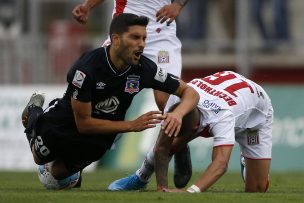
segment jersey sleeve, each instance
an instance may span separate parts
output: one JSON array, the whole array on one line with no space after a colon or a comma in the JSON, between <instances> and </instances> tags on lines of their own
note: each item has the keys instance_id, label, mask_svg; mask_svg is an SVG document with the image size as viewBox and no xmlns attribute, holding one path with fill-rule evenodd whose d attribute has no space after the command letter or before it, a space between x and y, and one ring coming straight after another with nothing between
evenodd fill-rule
<instances>
[{"instance_id":1,"label":"jersey sleeve","mask_svg":"<svg viewBox=\"0 0 304 203\"><path fill-rule=\"evenodd\" d=\"M81 69L75 68L70 74L70 76L68 80L69 84L69 91L72 97L77 100L83 102L87 102L91 101L91 91L92 93L91 87L92 81L89 75L87 74L82 70Z\"/></svg>"},{"instance_id":2,"label":"jersey sleeve","mask_svg":"<svg viewBox=\"0 0 304 203\"><path fill-rule=\"evenodd\" d=\"M234 145L235 141L235 121L234 116L231 114L217 122L213 125L210 126L210 132L214 138L214 142L213 145L214 147L226 145Z\"/></svg>"},{"instance_id":3,"label":"jersey sleeve","mask_svg":"<svg viewBox=\"0 0 304 203\"><path fill-rule=\"evenodd\" d=\"M163 69L159 67L154 63L151 60L151 63L146 63L143 69L144 71L144 76L143 80L144 88L151 88L162 91L172 94L176 91L180 84L179 79L179 78L169 73L168 73Z\"/></svg>"}]
</instances>

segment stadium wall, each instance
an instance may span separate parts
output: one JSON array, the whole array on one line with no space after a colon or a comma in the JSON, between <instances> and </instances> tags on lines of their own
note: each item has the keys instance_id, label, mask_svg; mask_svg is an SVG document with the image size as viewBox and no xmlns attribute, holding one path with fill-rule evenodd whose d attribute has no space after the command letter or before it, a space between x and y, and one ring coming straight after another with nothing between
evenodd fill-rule
<instances>
[{"instance_id":1,"label":"stadium wall","mask_svg":"<svg viewBox=\"0 0 304 203\"><path fill-rule=\"evenodd\" d=\"M263 85L269 94L273 103L275 114L273 137L273 154L272 171L293 170L304 170L304 164L302 156L304 153L304 109L301 107L304 102L304 84L272 84L268 83ZM36 167L34 163L25 137L23 133L23 128L20 118L23 109L33 91L40 90L46 93L46 105L52 98L61 97L64 92L65 86L1 86L0 105L0 170L32 170ZM139 166L147 151L155 141L159 128L146 130L144 133L126 133L117 143L116 150L111 150L99 163L100 166L118 169L133 169ZM211 159L211 153L212 139L200 138L190 143L194 170L200 170L208 165ZM127 120L134 119L140 114L157 108L155 107L152 90L145 90L133 101L131 109L128 111ZM239 147L236 145L232 155L229 167L232 170L239 170ZM95 168L94 164L91 169Z\"/></svg>"}]
</instances>

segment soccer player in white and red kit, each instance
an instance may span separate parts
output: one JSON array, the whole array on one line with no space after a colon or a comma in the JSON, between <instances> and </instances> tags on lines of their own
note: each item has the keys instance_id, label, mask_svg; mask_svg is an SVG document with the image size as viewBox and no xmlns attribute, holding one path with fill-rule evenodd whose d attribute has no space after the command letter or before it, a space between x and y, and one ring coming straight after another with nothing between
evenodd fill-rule
<instances>
[{"instance_id":1,"label":"soccer player in white and red kit","mask_svg":"<svg viewBox=\"0 0 304 203\"><path fill-rule=\"evenodd\" d=\"M245 187L245 192L263 192L267 191L269 184L269 174L271 158L272 144L273 109L270 98L261 86L246 78L232 71L224 71L202 78L194 79L187 84L191 86L200 94L200 100L196 109L183 119L183 124L182 129L179 135L175 137L166 135L165 133L161 132L155 145L154 160L158 191L178 191L168 189L168 181L167 177L168 165L168 155L180 147L192 140L200 136L207 137L213 137L214 141L213 144L212 161L200 177L187 191L191 193L202 192L206 190L212 185L226 172L231 153L235 142L239 144L242 156L245 158L245 164L246 171L244 175ZM174 96L170 96L164 112L171 111L180 100Z\"/></svg>"}]
</instances>

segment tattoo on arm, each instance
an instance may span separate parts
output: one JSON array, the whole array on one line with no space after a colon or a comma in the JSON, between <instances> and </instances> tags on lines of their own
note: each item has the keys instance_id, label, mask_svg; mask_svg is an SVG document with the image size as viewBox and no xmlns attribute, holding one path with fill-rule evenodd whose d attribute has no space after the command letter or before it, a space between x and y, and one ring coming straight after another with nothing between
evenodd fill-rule
<instances>
[{"instance_id":1,"label":"tattoo on arm","mask_svg":"<svg viewBox=\"0 0 304 203\"><path fill-rule=\"evenodd\" d=\"M174 3L178 3L181 7L183 7L187 4L188 0L173 0Z\"/></svg>"}]
</instances>

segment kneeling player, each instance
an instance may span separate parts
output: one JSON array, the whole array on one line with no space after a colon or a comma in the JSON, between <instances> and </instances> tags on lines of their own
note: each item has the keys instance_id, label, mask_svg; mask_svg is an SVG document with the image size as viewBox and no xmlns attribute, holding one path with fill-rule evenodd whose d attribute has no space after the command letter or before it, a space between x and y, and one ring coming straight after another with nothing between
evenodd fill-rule
<instances>
[{"instance_id":1,"label":"kneeling player","mask_svg":"<svg viewBox=\"0 0 304 203\"><path fill-rule=\"evenodd\" d=\"M183 118L182 126L180 132L177 136L168 136L164 130L168 123L164 122L153 151L150 151L140 169L133 175L113 182L108 188L112 190L119 190L131 188L130 185L137 185L137 188L144 188L148 182L141 177L150 177L155 168L157 183L157 190L167 192L182 191L175 189L172 190L168 189L168 163L172 154L181 149L190 141L200 136L214 138L212 158L212 161L202 175L187 191L191 193L204 192L219 179L227 170L229 160L235 141L240 145L241 151L241 155L244 159L242 167L242 174L244 174L245 188L245 192L266 192L269 186L269 174L271 158L272 142L272 134L273 110L270 99L262 87L246 78L232 71L221 72L202 78L192 80L188 85L192 86L200 95L200 100L196 108L190 113ZM165 111L172 112L180 101L177 97L171 96L168 101Z\"/></svg>"}]
</instances>

